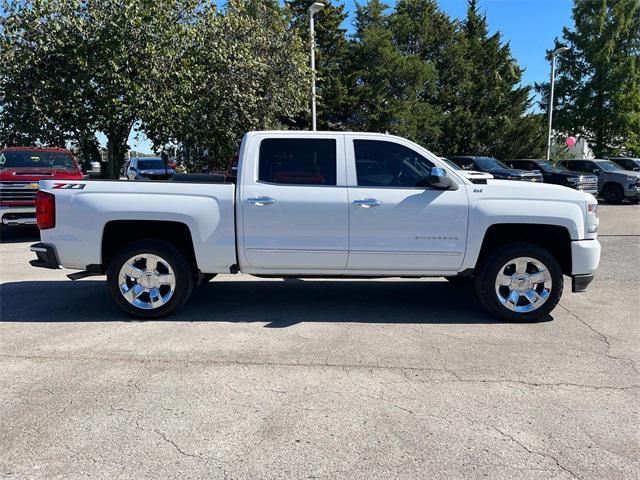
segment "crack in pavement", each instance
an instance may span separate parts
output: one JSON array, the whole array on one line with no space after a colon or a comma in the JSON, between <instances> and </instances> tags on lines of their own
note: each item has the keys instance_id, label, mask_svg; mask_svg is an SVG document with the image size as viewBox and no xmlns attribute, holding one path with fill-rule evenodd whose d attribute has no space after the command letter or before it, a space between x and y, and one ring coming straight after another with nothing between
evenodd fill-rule
<instances>
[{"instance_id":1,"label":"crack in pavement","mask_svg":"<svg viewBox=\"0 0 640 480\"><path fill-rule=\"evenodd\" d=\"M466 383L510 383L523 385L531 387L569 387L596 390L626 391L636 389L640 389L640 385L635 384L624 386L594 385L565 382L535 382L517 379L495 378L482 379L464 378L454 371L447 368L379 365L355 364L315 363L267 362L208 360L193 360L189 363L193 365L205 365L229 367L243 366L268 367L277 367L328 368L340 369L346 372L350 370L381 370L405 372L409 371L420 372L442 372L447 374L452 378L448 380L444 379L428 379L428 382L435 383L459 382ZM93 361L130 363L145 362L143 363L175 364L176 359L142 359L133 357L67 356L49 356L0 354L0 358L13 359L66 361L76 362L81 361ZM620 360L627 360L616 357L611 357ZM426 383L423 379L418 381Z\"/></svg>"},{"instance_id":2,"label":"crack in pavement","mask_svg":"<svg viewBox=\"0 0 640 480\"><path fill-rule=\"evenodd\" d=\"M478 421L465 417L469 422L483 425L497 432L515 443L529 454L536 455L552 460L556 466L576 479L581 480L581 478L577 474L567 467L560 463L560 461L552 454L545 452L539 452L531 449L512 435L505 432L493 425L485 422Z\"/></svg>"},{"instance_id":3,"label":"crack in pavement","mask_svg":"<svg viewBox=\"0 0 640 480\"><path fill-rule=\"evenodd\" d=\"M205 460L207 459L198 454L195 454L184 451L176 442L168 438L164 433L159 430L154 428L153 431L158 435L166 442L170 444L174 447L176 451L180 453L181 455L199 459L200 460Z\"/></svg>"},{"instance_id":4,"label":"crack in pavement","mask_svg":"<svg viewBox=\"0 0 640 480\"><path fill-rule=\"evenodd\" d=\"M612 346L607 336L603 333L596 329L590 324L570 309L559 303L558 302L558 306L565 310L566 312L577 320L590 330L600 337L604 343L606 347L603 353L606 357L623 362L630 366L633 371L637 373L640 373L633 360L628 358L619 357L611 354L611 350Z\"/></svg>"}]
</instances>

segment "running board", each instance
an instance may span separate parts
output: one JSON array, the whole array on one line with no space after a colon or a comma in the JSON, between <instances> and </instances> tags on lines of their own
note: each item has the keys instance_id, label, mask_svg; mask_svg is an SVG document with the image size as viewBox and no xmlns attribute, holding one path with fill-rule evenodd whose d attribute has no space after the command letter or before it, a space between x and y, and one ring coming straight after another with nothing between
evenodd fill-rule
<instances>
[{"instance_id":1,"label":"running board","mask_svg":"<svg viewBox=\"0 0 640 480\"><path fill-rule=\"evenodd\" d=\"M99 276L104 275L104 273L96 272L86 270L84 271L68 274L67 276L70 280L74 281L93 276Z\"/></svg>"}]
</instances>

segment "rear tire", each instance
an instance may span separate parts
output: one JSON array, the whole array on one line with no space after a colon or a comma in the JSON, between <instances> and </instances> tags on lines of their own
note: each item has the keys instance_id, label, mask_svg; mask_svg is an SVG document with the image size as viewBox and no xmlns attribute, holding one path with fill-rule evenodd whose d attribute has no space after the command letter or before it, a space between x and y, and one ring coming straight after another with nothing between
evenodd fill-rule
<instances>
[{"instance_id":1,"label":"rear tire","mask_svg":"<svg viewBox=\"0 0 640 480\"><path fill-rule=\"evenodd\" d=\"M126 246L116 253L109 265L107 273L107 284L114 302L128 314L147 319L158 318L168 315L182 306L192 293L194 285L192 268L184 254L169 243L153 240L140 240Z\"/></svg>"},{"instance_id":2,"label":"rear tire","mask_svg":"<svg viewBox=\"0 0 640 480\"><path fill-rule=\"evenodd\" d=\"M623 188L617 184L608 184L603 187L602 195L604 199L608 203L617 204L621 204L625 197Z\"/></svg>"},{"instance_id":3,"label":"rear tire","mask_svg":"<svg viewBox=\"0 0 640 480\"><path fill-rule=\"evenodd\" d=\"M489 313L501 320L511 322L529 322L537 320L549 314L559 302L563 289L563 275L557 260L547 251L535 245L526 243L514 243L498 247L485 259L479 269L475 285L477 295L480 301Z\"/></svg>"}]
</instances>

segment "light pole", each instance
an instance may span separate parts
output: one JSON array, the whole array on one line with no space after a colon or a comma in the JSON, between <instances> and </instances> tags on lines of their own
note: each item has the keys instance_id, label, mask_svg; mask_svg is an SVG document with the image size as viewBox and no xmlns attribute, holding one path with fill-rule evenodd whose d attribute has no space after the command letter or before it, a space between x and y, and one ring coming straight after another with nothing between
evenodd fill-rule
<instances>
[{"instance_id":1,"label":"light pole","mask_svg":"<svg viewBox=\"0 0 640 480\"><path fill-rule=\"evenodd\" d=\"M549 161L551 156L552 128L552 120L553 110L554 94L555 72L556 60L556 56L571 49L567 47L559 47L551 52L551 72L550 89L549 100L548 123L548 134L547 145L546 160Z\"/></svg>"},{"instance_id":2,"label":"light pole","mask_svg":"<svg viewBox=\"0 0 640 480\"><path fill-rule=\"evenodd\" d=\"M312 130L316 132L316 80L315 57L315 39L314 18L315 14L322 10L326 6L320 2L314 2L309 8L310 35L311 49L311 57L312 85L311 94L312 106Z\"/></svg>"}]
</instances>

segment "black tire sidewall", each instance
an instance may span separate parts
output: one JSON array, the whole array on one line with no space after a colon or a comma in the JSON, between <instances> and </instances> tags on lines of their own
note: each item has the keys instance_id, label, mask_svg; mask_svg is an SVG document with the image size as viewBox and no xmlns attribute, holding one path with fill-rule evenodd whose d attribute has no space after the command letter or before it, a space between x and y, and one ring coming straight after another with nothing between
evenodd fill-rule
<instances>
[{"instance_id":1,"label":"black tire sidewall","mask_svg":"<svg viewBox=\"0 0 640 480\"><path fill-rule=\"evenodd\" d=\"M610 203L617 204L621 203L624 199L624 190L620 185L616 184L609 184L604 188L603 196L606 201Z\"/></svg>"},{"instance_id":2,"label":"black tire sidewall","mask_svg":"<svg viewBox=\"0 0 640 480\"><path fill-rule=\"evenodd\" d=\"M154 240L139 240L124 247L114 256L109 265L107 273L107 285L114 302L122 309L131 315L142 318L158 318L168 315L183 305L192 293L194 285L192 269L183 253L172 245L166 242ZM172 297L166 304L156 309L150 310L139 309L131 304L125 299L120 291L118 280L119 271L124 263L133 255L147 253L156 255L168 262L174 272L176 283L175 289Z\"/></svg>"},{"instance_id":3,"label":"black tire sidewall","mask_svg":"<svg viewBox=\"0 0 640 480\"><path fill-rule=\"evenodd\" d=\"M531 322L536 321L548 315L555 307L559 301L563 290L564 280L561 268L556 259L547 251L535 245L526 243L513 243L498 248L488 256L481 266L479 274L476 278L476 293L483 306L493 315L501 320L511 322ZM547 267L552 279L552 289L549 297L543 305L533 312L520 313L509 310L500 303L495 292L495 280L500 268L510 260L517 257L529 257L537 259Z\"/></svg>"}]
</instances>

